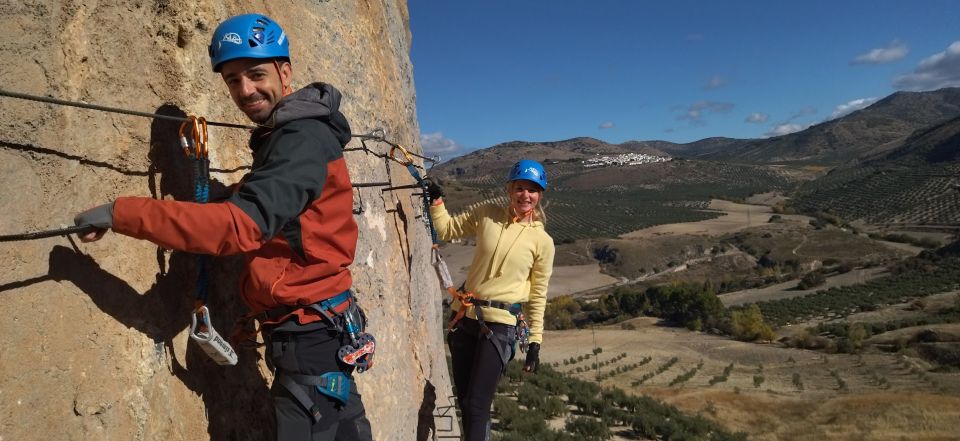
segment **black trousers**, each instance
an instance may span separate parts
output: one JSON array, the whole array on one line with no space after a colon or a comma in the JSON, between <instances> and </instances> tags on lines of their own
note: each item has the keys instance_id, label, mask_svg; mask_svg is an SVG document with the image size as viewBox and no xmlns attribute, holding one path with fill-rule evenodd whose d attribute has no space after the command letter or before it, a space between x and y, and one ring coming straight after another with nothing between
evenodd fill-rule
<instances>
[{"instance_id":1,"label":"black trousers","mask_svg":"<svg viewBox=\"0 0 960 441\"><path fill-rule=\"evenodd\" d=\"M279 380L274 380L271 390L275 409L278 441L372 441L372 433L356 383L351 384L351 395L346 404L342 404L332 398L322 394L313 386L299 385L321 409L321 419L317 422ZM343 336L336 329L322 327L302 332L274 331L267 338L268 357L277 371L278 376L286 372L308 375L321 375L325 373L338 371L350 376L354 368L339 361L337 355Z\"/></svg>"},{"instance_id":2,"label":"black trousers","mask_svg":"<svg viewBox=\"0 0 960 441\"><path fill-rule=\"evenodd\" d=\"M454 384L458 401L461 408L464 441L485 441L489 439L490 410L498 382L511 355L513 343L516 337L516 326L488 322L487 325L493 332L492 338L488 338L480 333L479 323L474 319L464 318L458 322L455 331L448 333L448 342L451 353Z\"/></svg>"}]
</instances>

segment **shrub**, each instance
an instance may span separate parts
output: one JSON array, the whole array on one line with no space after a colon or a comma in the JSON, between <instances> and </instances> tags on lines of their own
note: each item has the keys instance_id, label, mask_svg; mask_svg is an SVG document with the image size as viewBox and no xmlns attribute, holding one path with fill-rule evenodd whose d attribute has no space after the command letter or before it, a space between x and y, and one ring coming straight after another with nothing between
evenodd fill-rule
<instances>
[{"instance_id":1,"label":"shrub","mask_svg":"<svg viewBox=\"0 0 960 441\"><path fill-rule=\"evenodd\" d=\"M598 441L609 439L612 435L606 424L593 418L585 417L576 417L569 420L565 427L567 431L577 436L581 439L591 441L595 440Z\"/></svg>"},{"instance_id":2,"label":"shrub","mask_svg":"<svg viewBox=\"0 0 960 441\"><path fill-rule=\"evenodd\" d=\"M803 276L797 287L802 290L806 290L822 285L827 281L823 273L819 271L813 271Z\"/></svg>"},{"instance_id":3,"label":"shrub","mask_svg":"<svg viewBox=\"0 0 960 441\"><path fill-rule=\"evenodd\" d=\"M792 381L794 385L799 391L803 391L804 390L804 386L801 378L799 373L793 373L792 377Z\"/></svg>"},{"instance_id":4,"label":"shrub","mask_svg":"<svg viewBox=\"0 0 960 441\"><path fill-rule=\"evenodd\" d=\"M764 323L763 316L759 307L757 304L752 304L745 309L733 312L731 316L731 321L734 337L740 340L745 341L767 340L768 341L774 340L776 336L772 329Z\"/></svg>"}]
</instances>

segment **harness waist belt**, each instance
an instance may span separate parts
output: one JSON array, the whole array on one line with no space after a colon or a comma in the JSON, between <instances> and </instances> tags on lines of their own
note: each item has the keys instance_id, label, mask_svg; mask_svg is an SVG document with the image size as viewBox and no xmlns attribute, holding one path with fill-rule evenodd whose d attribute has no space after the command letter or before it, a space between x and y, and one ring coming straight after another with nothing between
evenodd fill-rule
<instances>
[{"instance_id":1,"label":"harness waist belt","mask_svg":"<svg viewBox=\"0 0 960 441\"><path fill-rule=\"evenodd\" d=\"M341 313L347 309L352 302L352 294L350 290L346 290L341 293L333 297L315 303L319 308L313 307L310 305L282 305L264 312L262 314L266 321L271 321L279 319L301 309L315 309L326 310L336 314Z\"/></svg>"},{"instance_id":2,"label":"harness waist belt","mask_svg":"<svg viewBox=\"0 0 960 441\"><path fill-rule=\"evenodd\" d=\"M478 299L474 298L471 302L476 306L495 308L505 310L509 312L514 313L514 311L519 311L521 304L519 303L509 303L497 301L493 301Z\"/></svg>"}]
</instances>

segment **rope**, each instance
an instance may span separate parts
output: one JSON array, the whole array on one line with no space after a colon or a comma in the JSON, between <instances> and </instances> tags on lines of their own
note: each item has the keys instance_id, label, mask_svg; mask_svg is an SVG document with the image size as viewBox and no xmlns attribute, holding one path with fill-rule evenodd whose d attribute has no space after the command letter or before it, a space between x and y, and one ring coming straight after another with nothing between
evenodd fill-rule
<instances>
[{"instance_id":1,"label":"rope","mask_svg":"<svg viewBox=\"0 0 960 441\"><path fill-rule=\"evenodd\" d=\"M385 132L382 128L376 128L368 134L362 135L353 135L352 137L364 140L373 140L383 142L394 148L401 146L386 139ZM440 162L440 156L428 157L413 153L407 152L408 155L414 156L428 162L435 164Z\"/></svg>"},{"instance_id":2,"label":"rope","mask_svg":"<svg viewBox=\"0 0 960 441\"><path fill-rule=\"evenodd\" d=\"M0 89L0 96L59 105L82 108L120 114L183 122L190 122L190 117L182 117L137 111L113 107L104 106L60 99L49 97L45 97L10 91ZM239 124L208 121L206 125L242 129L256 129L263 126L255 126Z\"/></svg>"},{"instance_id":3,"label":"rope","mask_svg":"<svg viewBox=\"0 0 960 441\"><path fill-rule=\"evenodd\" d=\"M28 94L0 89L0 96L58 105L74 107L127 115L182 122L179 131L181 147L186 155L195 159L193 174L195 189L195 200L203 204L209 201L210 164L207 150L208 126L214 126L252 130L267 126L257 126L209 121L202 117L190 116L183 117L138 111ZM351 185L355 188L382 187L382 192L414 188L420 188L424 191L426 220L430 229L434 244L438 243L429 215L429 204L426 186L416 169L425 169L414 164L412 156L434 164L440 161L440 157L428 157L409 152L400 145L387 139L383 129L378 128L367 134L350 136L361 140L361 148L345 148L344 151L363 151L368 154L395 161L407 167L417 180L417 184L394 186L389 182L356 183ZM67 228L6 235L0 235L0 242L25 241L92 231L90 226L76 226ZM366 144L367 140L382 142L392 147L388 154L377 153L369 149ZM394 153L399 150L403 155L403 159L398 158ZM197 262L201 269L205 266L205 262ZM190 132L191 139L187 138L187 128Z\"/></svg>"},{"instance_id":4,"label":"rope","mask_svg":"<svg viewBox=\"0 0 960 441\"><path fill-rule=\"evenodd\" d=\"M81 108L120 114L188 123L192 123L192 116L183 117L138 111L128 109L92 104L81 102L28 94L0 89L0 96L58 105ZM384 130L378 128L368 134L360 135L352 135L352 138L364 140L373 140L383 142L393 147L398 147L399 145L387 139ZM230 128L247 129L251 130L268 126L258 125L249 125L209 121L205 121L205 125ZM432 163L440 162L440 157L428 157L413 153L409 154ZM365 144L363 149L344 149L348 150L366 150L370 153L377 155L365 148Z\"/></svg>"},{"instance_id":5,"label":"rope","mask_svg":"<svg viewBox=\"0 0 960 441\"><path fill-rule=\"evenodd\" d=\"M0 242L7 242L22 241L61 236L67 236L71 234L77 234L82 235L93 231L97 228L87 225L82 226L76 226L59 229L41 231L28 233L5 235L0 235Z\"/></svg>"}]
</instances>

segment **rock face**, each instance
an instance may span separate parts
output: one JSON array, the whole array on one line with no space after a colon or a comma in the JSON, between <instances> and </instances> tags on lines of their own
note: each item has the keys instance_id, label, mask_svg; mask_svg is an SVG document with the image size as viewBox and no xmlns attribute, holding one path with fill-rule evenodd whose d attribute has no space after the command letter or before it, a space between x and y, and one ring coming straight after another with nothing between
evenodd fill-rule
<instances>
[{"instance_id":1,"label":"rock face","mask_svg":"<svg viewBox=\"0 0 960 441\"><path fill-rule=\"evenodd\" d=\"M259 351L241 349L239 365L224 368L211 362L187 335L197 275L195 256L163 250L149 243L110 233L102 241L86 244L63 237L0 244L0 306L6 317L0 324L0 440L42 439L189 440L260 440L273 438L273 417L269 386L273 378ZM232 103L220 77L211 71L206 50L214 27L227 16L254 11L265 13L283 25L291 42L295 87L319 80L336 85L344 94L342 109L357 134L380 128L394 143L419 145L406 2L395 0L326 0L266 2L159 0L108 2L93 0L30 0L0 4L0 16L6 32L0 44L2 89L168 115L199 115L213 121L248 123ZM178 147L177 122L0 98L0 235L48 229L71 225L75 213L125 194L162 199L192 200L191 165ZM377 440L431 439L456 426L441 334L440 290L429 263L429 242L418 199L410 190L382 192L378 187L355 188L354 199L360 233L354 271L355 285L379 343L375 369L356 376ZM250 160L245 130L210 127L213 197L241 177ZM215 328L226 335L244 309L237 293L240 256L212 259L210 305ZM354 140L345 154L354 183L413 183L404 166L369 153L385 153L390 146L367 141L368 153Z\"/></svg>"}]
</instances>

